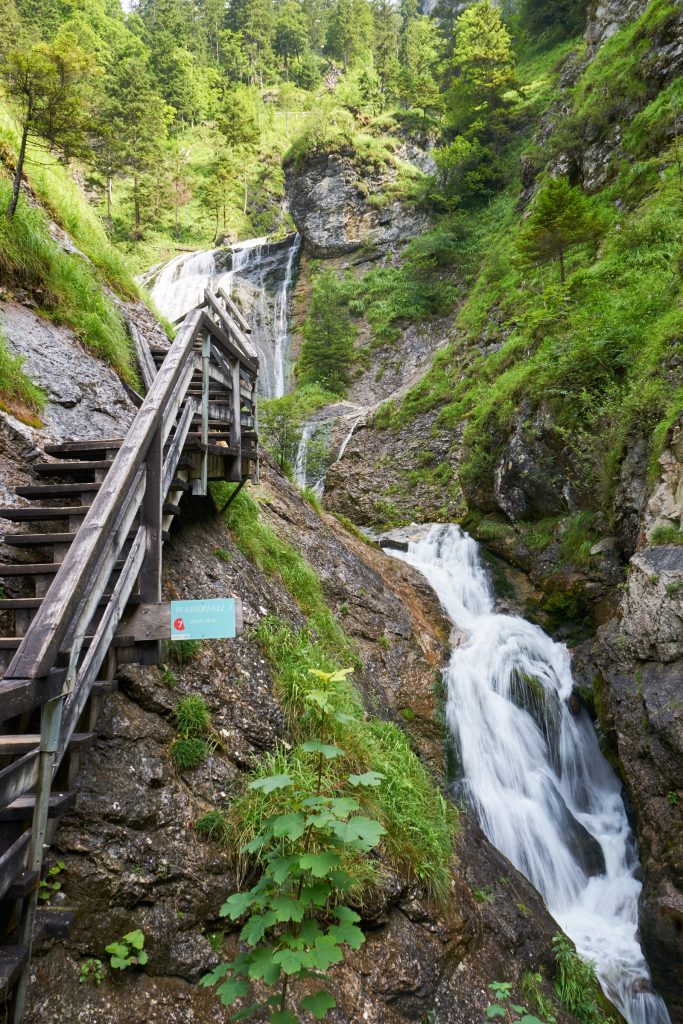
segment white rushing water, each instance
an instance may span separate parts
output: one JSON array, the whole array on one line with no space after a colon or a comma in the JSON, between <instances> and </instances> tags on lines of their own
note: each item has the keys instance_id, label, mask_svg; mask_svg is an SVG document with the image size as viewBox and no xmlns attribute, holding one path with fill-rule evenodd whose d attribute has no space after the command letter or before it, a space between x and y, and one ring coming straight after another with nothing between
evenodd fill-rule
<instances>
[{"instance_id":1,"label":"white rushing water","mask_svg":"<svg viewBox=\"0 0 683 1024\"><path fill-rule=\"evenodd\" d=\"M237 289L246 299L247 307L244 311L252 327L251 339L260 355L259 390L267 397L281 397L285 392L287 384L289 351L289 311L295 267L301 244L300 238L297 234L289 245L274 245L266 237L247 240L227 249L218 249L180 254L142 280L151 281L151 297L162 314L173 322L203 301L205 288L222 288L228 294Z\"/></svg>"},{"instance_id":2,"label":"white rushing water","mask_svg":"<svg viewBox=\"0 0 683 1024\"><path fill-rule=\"evenodd\" d=\"M301 488L310 487L318 498L322 497L324 485L324 476L319 479L310 479L309 453L311 443L321 423L315 421L311 421L304 424L296 456L294 467L294 478L297 485Z\"/></svg>"},{"instance_id":3,"label":"white rushing water","mask_svg":"<svg viewBox=\"0 0 683 1024\"><path fill-rule=\"evenodd\" d=\"M669 1016L662 1000L652 990L648 968L638 941L638 858L621 795L619 781L599 750L596 734L585 710L573 715L567 704L573 688L568 649L554 642L539 628L518 617L496 613L487 576L479 560L476 543L456 526L433 526L425 539L410 544L408 553L389 552L418 568L432 585L450 619L469 636L466 643L455 648L444 676L447 684L447 720L456 745L462 776L460 788L488 837L538 889L555 920L574 941L580 954L594 962L603 990L630 1024L668 1024Z\"/></svg>"}]
</instances>

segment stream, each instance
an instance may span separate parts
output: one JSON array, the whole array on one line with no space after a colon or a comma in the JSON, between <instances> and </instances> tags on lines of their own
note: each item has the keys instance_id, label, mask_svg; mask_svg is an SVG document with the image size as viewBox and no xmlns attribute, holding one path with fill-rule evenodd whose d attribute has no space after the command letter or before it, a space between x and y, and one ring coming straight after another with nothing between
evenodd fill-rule
<instances>
[{"instance_id":1,"label":"stream","mask_svg":"<svg viewBox=\"0 0 683 1024\"><path fill-rule=\"evenodd\" d=\"M265 398L281 397L288 388L290 339L289 318L293 283L302 240L298 234L279 242L273 242L266 238L249 239L229 247L181 254L142 276L140 280L147 287L156 306L165 317L174 321L201 302L207 287L214 289L221 287L229 294L235 295L251 327L251 339L260 356L259 391Z\"/></svg>"},{"instance_id":2,"label":"stream","mask_svg":"<svg viewBox=\"0 0 683 1024\"><path fill-rule=\"evenodd\" d=\"M410 542L407 552L387 551L417 568L431 584L450 620L468 636L465 644L455 647L444 675L447 691L446 715L461 773L453 789L471 808L489 839L537 887L554 919L573 940L581 956L594 962L603 990L629 1024L669 1024L669 1015L662 1000L652 989L648 967L638 941L639 860L621 794L621 784L603 756L590 718L584 708L574 715L567 705L573 689L569 652L564 645L551 640L542 629L517 616L495 613L493 595L474 540L454 525L433 525L422 539Z\"/></svg>"}]
</instances>

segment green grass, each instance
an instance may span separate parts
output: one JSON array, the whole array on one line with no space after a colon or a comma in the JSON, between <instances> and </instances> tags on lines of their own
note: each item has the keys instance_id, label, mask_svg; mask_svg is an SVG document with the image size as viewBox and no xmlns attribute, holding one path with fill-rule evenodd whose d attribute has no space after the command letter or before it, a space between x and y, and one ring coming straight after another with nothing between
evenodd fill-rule
<instances>
[{"instance_id":1,"label":"green grass","mask_svg":"<svg viewBox=\"0 0 683 1024\"><path fill-rule=\"evenodd\" d=\"M92 352L109 363L124 380L135 384L137 378L130 341L121 315L103 290L101 281L91 266L81 258L65 252L50 238L46 217L42 210L30 206L22 199L12 220L0 215L0 277L34 294L44 313L56 322L68 325ZM5 209L9 201L11 189L8 180L0 178L0 210Z\"/></svg>"},{"instance_id":2,"label":"green grass","mask_svg":"<svg viewBox=\"0 0 683 1024\"><path fill-rule=\"evenodd\" d=\"M226 845L229 841L230 831L228 821L224 813L217 809L213 809L198 817L194 824L195 830L201 837L217 843L220 845Z\"/></svg>"},{"instance_id":3,"label":"green grass","mask_svg":"<svg viewBox=\"0 0 683 1024\"><path fill-rule=\"evenodd\" d=\"M340 625L326 605L320 580L310 565L296 549L279 538L271 528L260 520L257 502L246 491L242 491L229 508L225 516L227 526L234 531L236 542L242 553L270 575L278 576L306 615L313 630L322 643L337 651L343 652L345 660L355 662L356 656ZM212 492L219 508L230 494L228 485L213 485Z\"/></svg>"},{"instance_id":4,"label":"green grass","mask_svg":"<svg viewBox=\"0 0 683 1024\"><path fill-rule=\"evenodd\" d=\"M575 1016L583 1024L606 1024L607 1019L603 1010L604 998L599 987L594 964L579 957L566 936L559 934L553 938L553 945L556 968L553 987L556 994L565 1009Z\"/></svg>"},{"instance_id":5,"label":"green grass","mask_svg":"<svg viewBox=\"0 0 683 1024\"><path fill-rule=\"evenodd\" d=\"M192 737L188 738L181 738L174 741L171 746L171 757L176 767L181 771L186 771L195 769L205 760L208 754L208 746L205 740L197 737Z\"/></svg>"},{"instance_id":6,"label":"green grass","mask_svg":"<svg viewBox=\"0 0 683 1024\"><path fill-rule=\"evenodd\" d=\"M655 528L651 533L649 537L650 543L654 545L683 545L683 530L678 526L660 526Z\"/></svg>"},{"instance_id":7,"label":"green grass","mask_svg":"<svg viewBox=\"0 0 683 1024\"><path fill-rule=\"evenodd\" d=\"M20 356L10 353L0 327L0 408L14 415L23 421L33 426L41 426L40 414L46 405L46 396L40 388L33 384L22 368L24 361Z\"/></svg>"},{"instance_id":8,"label":"green grass","mask_svg":"<svg viewBox=\"0 0 683 1024\"><path fill-rule=\"evenodd\" d=\"M74 242L92 262L101 278L124 298L132 299L138 297L138 290L124 258L109 241L97 212L87 203L68 169L59 162L58 157L41 147L30 146L24 172L44 205L53 218L69 235ZM18 127L8 108L0 99L0 145L15 158L19 147L19 132ZM3 194L2 205L7 205Z\"/></svg>"},{"instance_id":9,"label":"green grass","mask_svg":"<svg viewBox=\"0 0 683 1024\"><path fill-rule=\"evenodd\" d=\"M174 712L176 727L181 738L186 738L194 736L201 736L209 732L211 728L211 715L204 698L198 695L190 695L180 700L176 706Z\"/></svg>"},{"instance_id":10,"label":"green grass","mask_svg":"<svg viewBox=\"0 0 683 1024\"><path fill-rule=\"evenodd\" d=\"M187 640L176 640L166 641L164 645L165 658L170 662L179 665L187 664L196 658L200 649L201 641L185 639Z\"/></svg>"}]
</instances>

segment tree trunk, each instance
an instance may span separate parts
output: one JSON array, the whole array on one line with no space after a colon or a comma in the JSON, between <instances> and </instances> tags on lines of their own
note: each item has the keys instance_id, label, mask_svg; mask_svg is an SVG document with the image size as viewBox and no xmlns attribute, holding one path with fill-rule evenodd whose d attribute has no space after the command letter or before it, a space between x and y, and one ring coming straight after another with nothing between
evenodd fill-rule
<instances>
[{"instance_id":1,"label":"tree trunk","mask_svg":"<svg viewBox=\"0 0 683 1024\"><path fill-rule=\"evenodd\" d=\"M7 218L11 220L17 208L25 159L31 114L30 107L29 109L23 129L19 154L14 179L11 199L7 211Z\"/></svg>"},{"instance_id":2,"label":"tree trunk","mask_svg":"<svg viewBox=\"0 0 683 1024\"><path fill-rule=\"evenodd\" d=\"M112 180L111 176L108 176L106 189L107 199L107 231L111 234L113 230L112 211Z\"/></svg>"},{"instance_id":3,"label":"tree trunk","mask_svg":"<svg viewBox=\"0 0 683 1024\"><path fill-rule=\"evenodd\" d=\"M141 219L139 199L138 177L136 174L134 177L134 222L136 231L139 231L141 223Z\"/></svg>"}]
</instances>

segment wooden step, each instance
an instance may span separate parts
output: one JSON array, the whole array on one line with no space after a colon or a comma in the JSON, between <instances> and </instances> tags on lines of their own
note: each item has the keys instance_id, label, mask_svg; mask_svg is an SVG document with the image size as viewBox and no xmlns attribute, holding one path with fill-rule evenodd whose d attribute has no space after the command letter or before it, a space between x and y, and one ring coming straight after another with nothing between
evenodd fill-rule
<instances>
[{"instance_id":1,"label":"wooden step","mask_svg":"<svg viewBox=\"0 0 683 1024\"><path fill-rule=\"evenodd\" d=\"M97 439L66 442L54 445L47 445L44 449L45 453L54 456L64 456L70 458L78 459L81 452L89 453L95 451L120 448L123 444L124 438L117 438L115 439Z\"/></svg>"},{"instance_id":2,"label":"wooden step","mask_svg":"<svg viewBox=\"0 0 683 1024\"><path fill-rule=\"evenodd\" d=\"M108 470L111 466L113 460L97 460L95 461L59 462L51 463L40 463L32 465L32 470L37 473L43 475L51 475L74 474L88 471L103 470Z\"/></svg>"},{"instance_id":3,"label":"wooden step","mask_svg":"<svg viewBox=\"0 0 683 1024\"><path fill-rule=\"evenodd\" d=\"M0 577L31 575L45 575L56 574L63 563L2 564L0 562ZM114 564L114 569L121 569L125 563L122 559Z\"/></svg>"},{"instance_id":4,"label":"wooden step","mask_svg":"<svg viewBox=\"0 0 683 1024\"><path fill-rule=\"evenodd\" d=\"M29 521L38 521L42 519L66 519L71 516L84 517L90 510L90 506L68 506L39 508L27 506L21 507L0 508L0 518L18 522Z\"/></svg>"},{"instance_id":5,"label":"wooden step","mask_svg":"<svg viewBox=\"0 0 683 1024\"><path fill-rule=\"evenodd\" d=\"M32 818L35 805L35 795L26 795L19 798L0 810L0 822L27 820ZM51 794L49 799L48 818L53 819L62 815L74 806L76 798L75 790L66 792L59 792Z\"/></svg>"},{"instance_id":6,"label":"wooden step","mask_svg":"<svg viewBox=\"0 0 683 1024\"><path fill-rule=\"evenodd\" d=\"M66 677L66 669L53 669L45 679L11 679L6 677L0 680L0 721L6 721L35 708L54 698L62 692L64 681Z\"/></svg>"},{"instance_id":7,"label":"wooden step","mask_svg":"<svg viewBox=\"0 0 683 1024\"><path fill-rule=\"evenodd\" d=\"M18 735L6 735L0 736L0 756L23 754L39 746L40 742L40 734L27 734ZM70 740L70 747L81 749L88 749L92 747L97 737L95 732L87 733L74 733Z\"/></svg>"},{"instance_id":8,"label":"wooden step","mask_svg":"<svg viewBox=\"0 0 683 1024\"><path fill-rule=\"evenodd\" d=\"M53 498L79 495L86 492L97 492L101 486L101 482L85 482L81 483L45 484L15 487L16 496L37 500L45 498Z\"/></svg>"},{"instance_id":9,"label":"wooden step","mask_svg":"<svg viewBox=\"0 0 683 1024\"><path fill-rule=\"evenodd\" d=\"M27 598L0 599L0 610L34 610L40 607L45 598L43 597L25 597ZM139 594L131 594L128 599L127 607L135 606L143 602ZM111 598L111 594L105 594L98 603L98 607L106 606Z\"/></svg>"},{"instance_id":10,"label":"wooden step","mask_svg":"<svg viewBox=\"0 0 683 1024\"><path fill-rule=\"evenodd\" d=\"M15 547L26 547L45 546L57 544L71 544L76 536L77 532L64 532L66 533L14 534L6 534L3 539L5 544ZM186 481L175 478L171 486L181 490L188 490ZM135 538L135 530L128 535L128 541ZM168 534L164 533L164 540L168 540Z\"/></svg>"},{"instance_id":11,"label":"wooden step","mask_svg":"<svg viewBox=\"0 0 683 1024\"><path fill-rule=\"evenodd\" d=\"M37 871L26 871L19 875L7 891L4 898L10 900L23 899L38 887L40 877Z\"/></svg>"}]
</instances>

